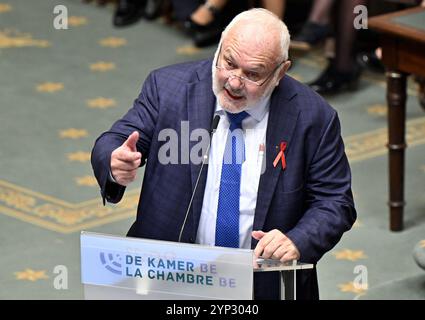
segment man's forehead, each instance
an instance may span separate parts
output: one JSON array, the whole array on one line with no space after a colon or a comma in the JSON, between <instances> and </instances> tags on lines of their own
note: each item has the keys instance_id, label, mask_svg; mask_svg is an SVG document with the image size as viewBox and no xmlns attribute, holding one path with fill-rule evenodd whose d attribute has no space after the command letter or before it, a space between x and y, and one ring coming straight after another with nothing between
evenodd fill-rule
<instances>
[{"instance_id":1,"label":"man's forehead","mask_svg":"<svg viewBox=\"0 0 425 320\"><path fill-rule=\"evenodd\" d=\"M262 50L266 53L278 54L277 50L278 48L278 43L277 39L280 39L274 29L265 31L263 26L256 24L249 24L239 23L235 25L224 35L222 43L225 51L229 47L231 47L235 45L244 49L251 51L257 51L257 53L261 53Z\"/></svg>"},{"instance_id":2,"label":"man's forehead","mask_svg":"<svg viewBox=\"0 0 425 320\"><path fill-rule=\"evenodd\" d=\"M274 64L276 59L279 54L276 45L273 40L267 41L258 41L258 39L254 39L247 37L239 38L241 37L235 37L231 34L228 34L227 37L223 38L222 45L222 53L227 56L235 57L235 55L240 55L253 58L254 60L258 60L256 64L263 67L267 67L267 64Z\"/></svg>"},{"instance_id":3,"label":"man's forehead","mask_svg":"<svg viewBox=\"0 0 425 320\"><path fill-rule=\"evenodd\" d=\"M260 39L266 39L270 37L270 34L275 34L278 29L276 24L272 23L269 21L256 20L252 21L246 20L241 20L236 22L233 26L231 26L227 33L229 35L233 35L239 37L246 37L251 39L255 38Z\"/></svg>"}]
</instances>

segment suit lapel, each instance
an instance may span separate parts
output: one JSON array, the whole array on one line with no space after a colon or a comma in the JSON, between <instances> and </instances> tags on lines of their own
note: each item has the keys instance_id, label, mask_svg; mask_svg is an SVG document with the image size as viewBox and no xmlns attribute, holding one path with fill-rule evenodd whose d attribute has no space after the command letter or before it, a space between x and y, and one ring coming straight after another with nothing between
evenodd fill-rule
<instances>
[{"instance_id":1,"label":"suit lapel","mask_svg":"<svg viewBox=\"0 0 425 320\"><path fill-rule=\"evenodd\" d=\"M211 72L204 76L199 82L189 84L187 92L189 128L191 133L195 129L201 128L209 131L211 126L213 116L215 108L215 97L212 90L212 85ZM196 235L202 207L208 169L208 165L205 165L192 203L193 228L193 234ZM193 192L199 172L201 168L201 164L195 164L190 161L191 181L192 184L191 193ZM198 142L196 141L190 141L190 151Z\"/></svg>"},{"instance_id":2,"label":"suit lapel","mask_svg":"<svg viewBox=\"0 0 425 320\"><path fill-rule=\"evenodd\" d=\"M286 155L291 149L291 140L297 121L299 112L296 107L296 99L290 99L292 95L282 93L284 89L280 88L272 95L271 99L266 138L266 171L261 175L259 185L257 197L257 202L254 219L253 230L262 230L274 193L278 179L283 167L279 165L273 168L273 162L279 151L279 146L282 141L287 142Z\"/></svg>"}]
</instances>

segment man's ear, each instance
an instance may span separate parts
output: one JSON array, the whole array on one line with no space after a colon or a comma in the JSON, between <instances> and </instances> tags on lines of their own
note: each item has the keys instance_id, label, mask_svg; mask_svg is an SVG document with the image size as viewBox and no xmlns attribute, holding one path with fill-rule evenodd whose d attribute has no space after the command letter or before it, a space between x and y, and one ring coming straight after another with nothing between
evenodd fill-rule
<instances>
[{"instance_id":1,"label":"man's ear","mask_svg":"<svg viewBox=\"0 0 425 320\"><path fill-rule=\"evenodd\" d=\"M291 66L291 62L292 61L288 60L284 62L282 67L280 71L279 72L279 80L283 78L283 77L290 67Z\"/></svg>"},{"instance_id":2,"label":"man's ear","mask_svg":"<svg viewBox=\"0 0 425 320\"><path fill-rule=\"evenodd\" d=\"M278 86L280 81L284 76L287 71L290 67L291 66L291 62L292 61L289 60L285 61L280 69L277 80L276 85L277 86Z\"/></svg>"}]
</instances>

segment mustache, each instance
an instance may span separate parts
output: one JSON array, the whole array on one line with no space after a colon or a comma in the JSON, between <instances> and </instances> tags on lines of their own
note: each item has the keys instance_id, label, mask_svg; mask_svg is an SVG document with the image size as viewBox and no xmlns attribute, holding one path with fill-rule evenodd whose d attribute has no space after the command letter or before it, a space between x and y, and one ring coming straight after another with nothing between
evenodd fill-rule
<instances>
[{"instance_id":1,"label":"mustache","mask_svg":"<svg viewBox=\"0 0 425 320\"><path fill-rule=\"evenodd\" d=\"M239 97L243 96L243 92L242 88L241 90L236 90L232 89L228 83L227 82L224 86L224 90L225 89L230 92L233 96L237 96Z\"/></svg>"}]
</instances>

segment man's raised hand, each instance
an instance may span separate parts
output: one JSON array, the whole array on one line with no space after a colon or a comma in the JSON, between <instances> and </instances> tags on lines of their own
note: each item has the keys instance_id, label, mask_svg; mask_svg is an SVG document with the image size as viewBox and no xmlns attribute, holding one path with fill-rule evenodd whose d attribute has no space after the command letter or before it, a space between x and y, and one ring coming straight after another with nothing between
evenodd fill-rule
<instances>
[{"instance_id":1,"label":"man's raised hand","mask_svg":"<svg viewBox=\"0 0 425 320\"><path fill-rule=\"evenodd\" d=\"M138 167L140 166L142 155L141 153L137 151L136 144L139 138L139 134L138 131L134 131L121 146L114 150L111 155L111 164L110 162L111 173L116 182L122 186L126 186L130 183L135 180L137 172Z\"/></svg>"}]
</instances>

